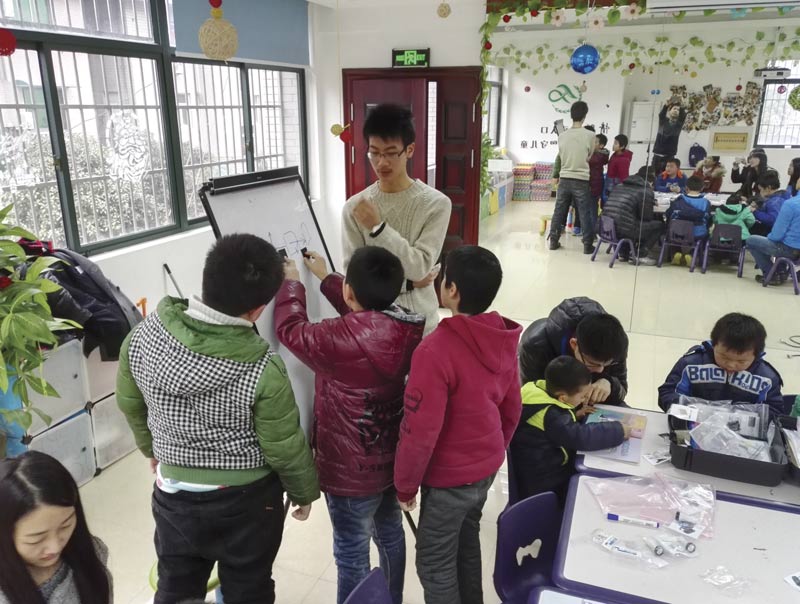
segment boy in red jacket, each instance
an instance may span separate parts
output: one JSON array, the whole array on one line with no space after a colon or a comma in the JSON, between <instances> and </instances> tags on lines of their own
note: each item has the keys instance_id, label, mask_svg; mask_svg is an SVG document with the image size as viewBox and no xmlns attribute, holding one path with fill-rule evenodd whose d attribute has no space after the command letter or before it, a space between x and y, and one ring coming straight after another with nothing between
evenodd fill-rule
<instances>
[{"instance_id":1,"label":"boy in red jacket","mask_svg":"<svg viewBox=\"0 0 800 604\"><path fill-rule=\"evenodd\" d=\"M521 326L495 313L486 312L496 295L502 281L502 269L496 256L482 247L464 246L447 254L441 290L441 301L453 314L452 318L444 319L433 333L425 339L414 354L405 396L405 410L395 464L394 481L401 507L408 512L415 508L417 490L422 487L420 520L417 535L417 569L427 604L483 603L479 524L487 494L496 473L503 463L506 449L515 431L522 410L516 352L521 332Z\"/></svg>"},{"instance_id":2,"label":"boy in red jacket","mask_svg":"<svg viewBox=\"0 0 800 604\"><path fill-rule=\"evenodd\" d=\"M334 551L338 572L338 604L342 603L370 570L370 537L374 539L380 555L380 565L388 580L394 604L402 604L406 555L402 516L393 487L393 466L403 408L404 383L410 367L412 353L421 341L425 324L425 316L411 313L394 304L405 281L403 266L395 255L381 247L364 247L355 251L348 266L346 277L328 273L324 259L316 253L309 253L304 263L322 282L321 291L342 316L315 324L310 323L307 316L305 291L293 261L287 261L285 268L286 279L276 298L274 316L278 340L316 373L313 439L316 465L333 527Z\"/></svg>"},{"instance_id":3,"label":"boy in red jacket","mask_svg":"<svg viewBox=\"0 0 800 604\"><path fill-rule=\"evenodd\" d=\"M628 137L624 134L620 134L615 137L613 145L613 153L609 159L605 187L606 199L613 188L628 178L633 154L627 147L629 143Z\"/></svg>"}]
</instances>

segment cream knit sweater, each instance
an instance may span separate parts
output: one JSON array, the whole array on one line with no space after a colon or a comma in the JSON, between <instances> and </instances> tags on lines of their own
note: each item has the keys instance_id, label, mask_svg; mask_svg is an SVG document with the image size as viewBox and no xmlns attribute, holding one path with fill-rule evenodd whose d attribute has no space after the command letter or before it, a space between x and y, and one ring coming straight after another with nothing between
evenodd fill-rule
<instances>
[{"instance_id":1,"label":"cream knit sweater","mask_svg":"<svg viewBox=\"0 0 800 604\"><path fill-rule=\"evenodd\" d=\"M436 263L441 252L450 219L451 202L444 194L416 179L409 189L396 193L383 193L377 182L347 201L343 211L343 247L345 269L356 249L369 245L382 247L392 252L401 260L407 280L418 281L427 276ZM433 285L407 292L404 285L403 291L397 301L399 305L426 317L425 335L429 334L438 324L438 300ZM356 221L351 212L362 197L370 198L378 207L381 218L387 224L375 238Z\"/></svg>"}]
</instances>

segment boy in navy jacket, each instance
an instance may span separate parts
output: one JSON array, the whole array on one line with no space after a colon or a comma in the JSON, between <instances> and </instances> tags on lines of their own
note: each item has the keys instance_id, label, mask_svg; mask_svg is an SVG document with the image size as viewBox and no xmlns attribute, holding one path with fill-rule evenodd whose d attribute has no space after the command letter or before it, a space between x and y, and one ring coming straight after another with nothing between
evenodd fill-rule
<instances>
[{"instance_id":1,"label":"boy in navy jacket","mask_svg":"<svg viewBox=\"0 0 800 604\"><path fill-rule=\"evenodd\" d=\"M687 179L686 175L680 170L680 160L676 158L670 158L666 163L666 169L656 178L655 189L658 192L671 192L677 194L682 193L686 190Z\"/></svg>"},{"instance_id":2,"label":"boy in navy jacket","mask_svg":"<svg viewBox=\"0 0 800 604\"><path fill-rule=\"evenodd\" d=\"M686 181L686 192L672 200L670 205L665 214L668 222L674 220L682 220L694 223L693 233L696 239L702 240L708 238L712 215L710 202L702 194L703 180L699 177L693 176ZM671 263L679 265L683 259L688 267L691 263L690 247L685 247L681 252L676 252Z\"/></svg>"},{"instance_id":3,"label":"boy in navy jacket","mask_svg":"<svg viewBox=\"0 0 800 604\"><path fill-rule=\"evenodd\" d=\"M676 363L663 385L659 389L659 405L665 412L684 395L709 400L729 400L734 402L754 404L764 403L769 405L771 415L782 414L784 402L781 392L782 380L777 370L764 360L766 333L764 326L755 318L739 313L730 313L719 319L711 332L711 339L691 349Z\"/></svg>"},{"instance_id":4,"label":"boy in navy jacket","mask_svg":"<svg viewBox=\"0 0 800 604\"><path fill-rule=\"evenodd\" d=\"M584 364L571 356L560 356L550 362L545 371L545 379L525 384L522 389L522 416L510 446L510 455L519 498L523 499L542 492L554 491L564 506L569 479L574 472L574 457L577 450L593 451L615 447L630 437L631 427L615 421L586 424L579 421L594 410L587 400L591 389L591 374Z\"/></svg>"}]
</instances>

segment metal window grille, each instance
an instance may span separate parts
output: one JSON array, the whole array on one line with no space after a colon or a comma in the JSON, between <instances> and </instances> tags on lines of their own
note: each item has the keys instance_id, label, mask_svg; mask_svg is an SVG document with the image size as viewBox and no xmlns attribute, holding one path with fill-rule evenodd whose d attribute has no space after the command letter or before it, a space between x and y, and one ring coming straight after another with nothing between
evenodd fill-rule
<instances>
[{"instance_id":1,"label":"metal window grille","mask_svg":"<svg viewBox=\"0 0 800 604\"><path fill-rule=\"evenodd\" d=\"M149 0L0 0L0 25L19 29L40 30L125 40L153 41L152 20Z\"/></svg>"},{"instance_id":2,"label":"metal window grille","mask_svg":"<svg viewBox=\"0 0 800 604\"><path fill-rule=\"evenodd\" d=\"M302 174L302 137L301 118L302 110L299 93L299 73L250 67L248 71L252 117L255 171L260 171L297 165Z\"/></svg>"},{"instance_id":3,"label":"metal window grille","mask_svg":"<svg viewBox=\"0 0 800 604\"><path fill-rule=\"evenodd\" d=\"M166 164L162 112L155 61L149 59L70 52L53 52L56 83L62 93L60 105L78 226L79 244L87 245L174 224Z\"/></svg>"},{"instance_id":4,"label":"metal window grille","mask_svg":"<svg viewBox=\"0 0 800 604\"><path fill-rule=\"evenodd\" d=\"M789 80L778 82L765 83L758 132L755 146L766 147L800 147L800 112L792 108L787 102L790 94L800 84L800 80Z\"/></svg>"},{"instance_id":5,"label":"metal window grille","mask_svg":"<svg viewBox=\"0 0 800 604\"><path fill-rule=\"evenodd\" d=\"M244 133L244 109L242 100L241 73L240 68L217 64L209 64L186 62L174 62L173 67L181 143L181 151L187 206L187 213L189 220L206 216L196 192L210 178L247 172L247 166Z\"/></svg>"},{"instance_id":6,"label":"metal window grille","mask_svg":"<svg viewBox=\"0 0 800 604\"><path fill-rule=\"evenodd\" d=\"M66 241L43 95L43 89L36 51L20 49L10 56L0 58L0 208L14 203L11 220L42 238L63 246Z\"/></svg>"},{"instance_id":7,"label":"metal window grille","mask_svg":"<svg viewBox=\"0 0 800 604\"><path fill-rule=\"evenodd\" d=\"M485 101L484 112L482 116L482 131L490 137L493 145L499 145L499 140L501 113L502 82L503 76L502 69L490 65L487 69L487 82L489 85L489 93Z\"/></svg>"}]
</instances>

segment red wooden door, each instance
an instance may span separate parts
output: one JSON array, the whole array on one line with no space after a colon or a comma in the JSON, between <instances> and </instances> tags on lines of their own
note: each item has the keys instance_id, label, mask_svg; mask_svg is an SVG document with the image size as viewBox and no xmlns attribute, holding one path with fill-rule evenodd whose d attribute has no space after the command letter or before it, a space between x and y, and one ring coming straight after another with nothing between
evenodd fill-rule
<instances>
[{"instance_id":1,"label":"red wooden door","mask_svg":"<svg viewBox=\"0 0 800 604\"><path fill-rule=\"evenodd\" d=\"M452 213L444 248L444 252L464 244L478 244L480 162L481 116L479 70L469 73L437 78L437 157L436 188L452 200Z\"/></svg>"},{"instance_id":2,"label":"red wooden door","mask_svg":"<svg viewBox=\"0 0 800 604\"><path fill-rule=\"evenodd\" d=\"M425 181L426 176L427 138L427 99L426 82L424 78L383 79L360 79L352 82L350 108L353 143L348 145L348 198L375 182L376 177L367 156L368 147L362 136L362 129L366 116L371 108L382 103L394 103L408 108L415 115L416 141L414 157L408 162L408 172L411 177Z\"/></svg>"}]
</instances>

